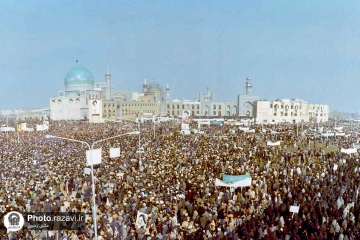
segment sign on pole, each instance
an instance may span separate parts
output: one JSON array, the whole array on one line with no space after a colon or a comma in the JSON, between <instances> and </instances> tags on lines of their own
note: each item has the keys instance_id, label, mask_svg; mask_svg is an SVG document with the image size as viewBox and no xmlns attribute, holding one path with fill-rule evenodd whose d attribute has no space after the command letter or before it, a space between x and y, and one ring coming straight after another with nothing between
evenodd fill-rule
<instances>
[{"instance_id":1,"label":"sign on pole","mask_svg":"<svg viewBox=\"0 0 360 240\"><path fill-rule=\"evenodd\" d=\"M299 206L290 206L290 212L297 213L299 212Z\"/></svg>"},{"instance_id":2,"label":"sign on pole","mask_svg":"<svg viewBox=\"0 0 360 240\"><path fill-rule=\"evenodd\" d=\"M110 158L115 158L120 157L120 148L110 148Z\"/></svg>"},{"instance_id":3,"label":"sign on pole","mask_svg":"<svg viewBox=\"0 0 360 240\"><path fill-rule=\"evenodd\" d=\"M86 161L87 166L98 164L101 164L101 148L97 149L89 150L86 151L86 157L87 163Z\"/></svg>"}]
</instances>

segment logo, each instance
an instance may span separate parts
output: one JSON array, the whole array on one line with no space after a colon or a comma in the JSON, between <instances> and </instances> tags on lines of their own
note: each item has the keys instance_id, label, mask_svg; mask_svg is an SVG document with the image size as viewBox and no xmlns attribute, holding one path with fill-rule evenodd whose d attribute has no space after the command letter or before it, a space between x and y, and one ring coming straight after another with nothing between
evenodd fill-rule
<instances>
[{"instance_id":1,"label":"logo","mask_svg":"<svg viewBox=\"0 0 360 240\"><path fill-rule=\"evenodd\" d=\"M4 224L7 229L7 232L16 231L20 230L23 226L24 224L24 220L23 216L19 212L14 211L7 213L4 217Z\"/></svg>"}]
</instances>

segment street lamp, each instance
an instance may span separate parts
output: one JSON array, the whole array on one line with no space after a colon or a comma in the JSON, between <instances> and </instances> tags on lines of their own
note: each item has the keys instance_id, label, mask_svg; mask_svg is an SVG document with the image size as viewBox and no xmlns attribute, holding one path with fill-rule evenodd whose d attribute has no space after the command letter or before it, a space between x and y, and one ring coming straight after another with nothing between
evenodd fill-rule
<instances>
[{"instance_id":1,"label":"street lamp","mask_svg":"<svg viewBox=\"0 0 360 240\"><path fill-rule=\"evenodd\" d=\"M91 146L90 145L90 144L84 141L77 140L69 138L67 138L51 135L45 135L45 138L53 138L71 141L74 142L78 142L84 144L86 144L89 150L93 150L95 145L95 144L108 140L126 135L139 135L140 133L140 131L136 131L132 132L126 133L111 137L103 139L93 142ZM97 217L95 199L95 192L94 177L92 159L92 152L90 155L91 177L92 175L92 194L93 208L93 212L95 240L97 240Z\"/></svg>"}]
</instances>

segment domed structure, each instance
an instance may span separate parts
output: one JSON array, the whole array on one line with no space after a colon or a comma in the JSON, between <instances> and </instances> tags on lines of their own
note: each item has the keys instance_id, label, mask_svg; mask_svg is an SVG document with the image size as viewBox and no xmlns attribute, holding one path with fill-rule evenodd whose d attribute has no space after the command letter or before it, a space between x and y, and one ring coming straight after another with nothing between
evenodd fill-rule
<instances>
[{"instance_id":1,"label":"domed structure","mask_svg":"<svg viewBox=\"0 0 360 240\"><path fill-rule=\"evenodd\" d=\"M69 70L65 77L64 81L65 83L66 91L78 91L93 90L94 86L94 78L91 72L83 66L82 65L77 63L74 67Z\"/></svg>"}]
</instances>

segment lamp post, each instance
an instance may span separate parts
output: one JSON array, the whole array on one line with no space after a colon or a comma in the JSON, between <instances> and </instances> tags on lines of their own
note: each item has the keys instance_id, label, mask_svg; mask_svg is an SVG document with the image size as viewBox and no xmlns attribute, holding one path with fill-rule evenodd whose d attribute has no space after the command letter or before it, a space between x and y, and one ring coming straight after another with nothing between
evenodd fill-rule
<instances>
[{"instance_id":1,"label":"lamp post","mask_svg":"<svg viewBox=\"0 0 360 240\"><path fill-rule=\"evenodd\" d=\"M101 142L119 137L126 135L140 134L140 132L139 131L136 131L132 132L126 133L111 137L103 139L93 142L91 146L90 145L88 142L67 138L51 135L45 135L45 138L53 138L71 141L74 142L78 142L84 144L86 144L89 150L93 150L95 145L96 144ZM90 153L90 163L91 169L92 185L92 189L93 213L94 230L95 236L95 240L97 240L97 216L95 198L95 191L94 178L94 174L92 160L92 153Z\"/></svg>"}]
</instances>

